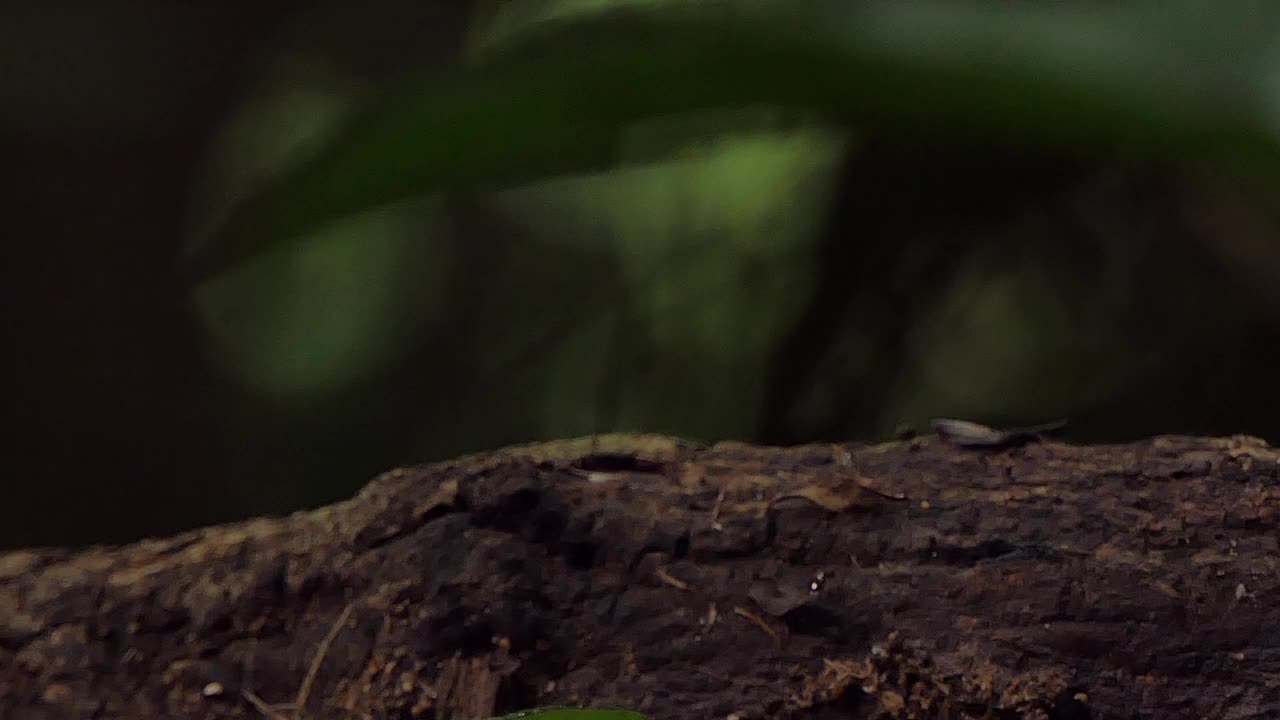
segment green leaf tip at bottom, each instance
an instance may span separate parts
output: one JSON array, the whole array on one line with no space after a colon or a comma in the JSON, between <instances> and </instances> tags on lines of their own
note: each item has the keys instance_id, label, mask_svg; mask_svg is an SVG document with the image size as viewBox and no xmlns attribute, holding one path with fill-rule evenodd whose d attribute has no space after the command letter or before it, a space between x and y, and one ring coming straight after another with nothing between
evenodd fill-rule
<instances>
[{"instance_id":1,"label":"green leaf tip at bottom","mask_svg":"<svg viewBox=\"0 0 1280 720\"><path fill-rule=\"evenodd\" d=\"M638 712L624 709L549 707L512 713L490 720L648 720L648 716Z\"/></svg>"}]
</instances>

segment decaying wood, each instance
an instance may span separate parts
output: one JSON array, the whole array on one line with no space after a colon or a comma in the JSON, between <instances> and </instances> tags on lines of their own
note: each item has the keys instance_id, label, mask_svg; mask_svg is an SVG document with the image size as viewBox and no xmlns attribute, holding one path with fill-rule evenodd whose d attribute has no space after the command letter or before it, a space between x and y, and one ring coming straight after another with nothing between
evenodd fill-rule
<instances>
[{"instance_id":1,"label":"decaying wood","mask_svg":"<svg viewBox=\"0 0 1280 720\"><path fill-rule=\"evenodd\" d=\"M1159 438L1129 445L1077 447L1051 442L996 449L962 449L929 438L870 446L818 445L784 449L728 444L703 449L655 436L611 436L521 447L382 475L349 501L279 519L260 519L117 548L21 551L0 555L0 718L469 718L547 704L621 705L646 711L654 718L872 717L1007 718L1280 718L1279 453L1255 438Z\"/></svg>"}]
</instances>

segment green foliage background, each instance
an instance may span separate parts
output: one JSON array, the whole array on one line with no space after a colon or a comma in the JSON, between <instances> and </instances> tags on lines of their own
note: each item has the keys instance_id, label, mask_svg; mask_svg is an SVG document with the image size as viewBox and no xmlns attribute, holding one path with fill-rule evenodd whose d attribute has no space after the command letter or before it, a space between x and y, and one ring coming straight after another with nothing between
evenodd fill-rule
<instances>
[{"instance_id":1,"label":"green foliage background","mask_svg":"<svg viewBox=\"0 0 1280 720\"><path fill-rule=\"evenodd\" d=\"M388 4L378 10L323 3L306 12L154 16L148 43L99 21L91 4L76 15L14 10L12 53L33 68L35 92L15 76L0 78L0 92L20 108L4 125L6 143L24 151L29 208L14 227L33 249L42 237L61 237L78 268L57 279L26 271L30 297L64 297L74 316L32 313L28 435L18 436L19 465L30 480L16 488L9 543L114 540L260 512L282 512L348 495L372 473L396 465L523 441L626 429L766 442L886 438L899 425L943 414L1000 423L1070 416L1076 440L1124 439L1158 432L1280 433L1271 409L1278 355L1274 205L1280 99L1275 82L1280 11L1271 3L497 1L467 4ZM110 157L157 158L146 176L117 160L93 179L69 187L61 166L90 179L73 148L113 147ZM60 24L74 17L94 63L41 63ZM169 57L187 77L118 58ZM82 364L57 353L100 331ZM157 105L169 93L207 99L191 110ZM81 127L68 118L91 107L75 89L94 88L94 113ZM75 458L99 463L102 476L79 482ZM126 206L132 222L101 222ZM121 172L143 190L127 198Z\"/></svg>"}]
</instances>

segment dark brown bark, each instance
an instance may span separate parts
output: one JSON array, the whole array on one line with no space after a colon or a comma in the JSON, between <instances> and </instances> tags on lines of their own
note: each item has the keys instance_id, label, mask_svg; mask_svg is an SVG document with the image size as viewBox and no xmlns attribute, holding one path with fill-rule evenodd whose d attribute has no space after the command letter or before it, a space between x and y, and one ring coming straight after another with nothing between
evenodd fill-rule
<instances>
[{"instance_id":1,"label":"dark brown bark","mask_svg":"<svg viewBox=\"0 0 1280 720\"><path fill-rule=\"evenodd\" d=\"M826 445L779 449L726 444L705 450L654 436L614 436L529 446L384 474L349 501L280 519L260 519L122 547L83 551L33 550L0 555L0 718L290 717L301 694L304 717L466 718L548 704L622 705L662 718L845 717L1280 718L1280 613L1277 566L1278 452L1255 438L1159 438L1130 445L1089 447L1042 443L999 450L962 450L930 438L860 447Z\"/></svg>"}]
</instances>

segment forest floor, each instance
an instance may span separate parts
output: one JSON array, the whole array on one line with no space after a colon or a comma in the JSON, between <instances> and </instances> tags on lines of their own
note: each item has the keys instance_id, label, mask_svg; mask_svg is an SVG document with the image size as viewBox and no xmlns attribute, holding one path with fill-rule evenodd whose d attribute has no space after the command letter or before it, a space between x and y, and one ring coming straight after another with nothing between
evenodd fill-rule
<instances>
[{"instance_id":1,"label":"forest floor","mask_svg":"<svg viewBox=\"0 0 1280 720\"><path fill-rule=\"evenodd\" d=\"M618 435L524 446L383 474L350 500L283 518L257 519L124 546L77 551L36 549L0 554L0 718L477 718L548 705L621 706L661 719L838 718L1280 718L1280 515L1280 453L1255 438L1162 437L1125 445L1082 447L1047 441L1000 448L962 448L933 437L870 445L813 445L776 449L727 442L707 449L660 436Z\"/></svg>"}]
</instances>

